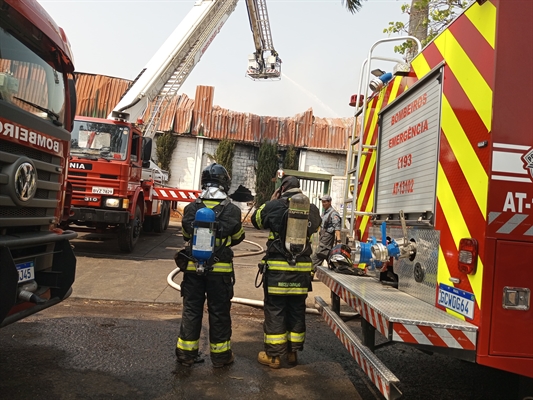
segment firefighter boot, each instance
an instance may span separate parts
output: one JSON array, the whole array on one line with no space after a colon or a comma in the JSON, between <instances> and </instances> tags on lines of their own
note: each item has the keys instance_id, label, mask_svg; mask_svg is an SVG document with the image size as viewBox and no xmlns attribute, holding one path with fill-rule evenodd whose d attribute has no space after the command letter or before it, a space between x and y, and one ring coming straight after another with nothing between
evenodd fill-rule
<instances>
[{"instance_id":1,"label":"firefighter boot","mask_svg":"<svg viewBox=\"0 0 533 400\"><path fill-rule=\"evenodd\" d=\"M218 361L214 361L212 360L213 367L216 368L220 368L229 365L233 363L235 359L235 357L233 353L231 353L231 356L225 361L220 362Z\"/></svg>"},{"instance_id":2,"label":"firefighter boot","mask_svg":"<svg viewBox=\"0 0 533 400\"><path fill-rule=\"evenodd\" d=\"M182 353L181 355L177 348L176 350L177 362L184 366L189 367L196 363L200 363L204 362L204 360L199 354L192 358L188 357L185 357Z\"/></svg>"},{"instance_id":3,"label":"firefighter boot","mask_svg":"<svg viewBox=\"0 0 533 400\"><path fill-rule=\"evenodd\" d=\"M267 355L265 351L260 351L262 352L259 352L257 360L261 364L269 366L271 368L275 369L279 369L281 366L280 357L272 357Z\"/></svg>"},{"instance_id":4,"label":"firefighter boot","mask_svg":"<svg viewBox=\"0 0 533 400\"><path fill-rule=\"evenodd\" d=\"M287 358L288 364L292 365L296 365L298 364L297 353L296 351L292 351L287 353Z\"/></svg>"}]
</instances>

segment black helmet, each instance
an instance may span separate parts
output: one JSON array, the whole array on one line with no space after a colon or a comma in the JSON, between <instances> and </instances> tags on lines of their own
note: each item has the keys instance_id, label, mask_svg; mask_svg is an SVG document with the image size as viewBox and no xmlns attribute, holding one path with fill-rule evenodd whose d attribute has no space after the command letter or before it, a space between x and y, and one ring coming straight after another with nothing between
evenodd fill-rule
<instances>
[{"instance_id":1,"label":"black helmet","mask_svg":"<svg viewBox=\"0 0 533 400\"><path fill-rule=\"evenodd\" d=\"M226 169L222 165L214 163L205 168L202 173L201 183L204 190L208 187L220 187L227 193L231 185L231 179Z\"/></svg>"},{"instance_id":2,"label":"black helmet","mask_svg":"<svg viewBox=\"0 0 533 400\"><path fill-rule=\"evenodd\" d=\"M339 244L332 248L329 253L327 259L328 267L336 272L344 274L354 275L358 275L357 267L355 267L352 261L351 256L351 248L344 244Z\"/></svg>"}]
</instances>

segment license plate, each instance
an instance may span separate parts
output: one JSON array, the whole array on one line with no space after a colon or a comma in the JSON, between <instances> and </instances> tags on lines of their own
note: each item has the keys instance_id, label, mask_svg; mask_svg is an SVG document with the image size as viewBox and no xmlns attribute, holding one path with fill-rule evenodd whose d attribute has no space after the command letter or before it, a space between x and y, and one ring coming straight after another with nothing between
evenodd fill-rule
<instances>
[{"instance_id":1,"label":"license plate","mask_svg":"<svg viewBox=\"0 0 533 400\"><path fill-rule=\"evenodd\" d=\"M92 187L92 193L97 194L111 195L114 193L114 189L113 188L99 187Z\"/></svg>"},{"instance_id":2,"label":"license plate","mask_svg":"<svg viewBox=\"0 0 533 400\"><path fill-rule=\"evenodd\" d=\"M32 280L35 278L34 266L34 262L26 262L24 263L16 264L16 267L18 271L19 277L19 283L27 281Z\"/></svg>"},{"instance_id":3,"label":"license plate","mask_svg":"<svg viewBox=\"0 0 533 400\"><path fill-rule=\"evenodd\" d=\"M465 316L470 319L474 319L474 306L475 298L474 294L440 283L439 287L438 300L438 304L446 308Z\"/></svg>"}]
</instances>

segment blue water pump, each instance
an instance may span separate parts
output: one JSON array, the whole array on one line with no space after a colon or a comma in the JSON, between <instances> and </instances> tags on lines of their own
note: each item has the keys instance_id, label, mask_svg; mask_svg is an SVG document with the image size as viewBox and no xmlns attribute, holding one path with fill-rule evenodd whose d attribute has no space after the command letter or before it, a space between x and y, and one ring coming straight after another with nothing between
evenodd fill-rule
<instances>
[{"instance_id":1,"label":"blue water pump","mask_svg":"<svg viewBox=\"0 0 533 400\"><path fill-rule=\"evenodd\" d=\"M210 259L213 254L215 245L216 233L217 228L216 215L214 211L206 207L197 210L193 224L194 231L192 241L192 255L197 261L196 272L202 275L205 271L205 264Z\"/></svg>"}]
</instances>

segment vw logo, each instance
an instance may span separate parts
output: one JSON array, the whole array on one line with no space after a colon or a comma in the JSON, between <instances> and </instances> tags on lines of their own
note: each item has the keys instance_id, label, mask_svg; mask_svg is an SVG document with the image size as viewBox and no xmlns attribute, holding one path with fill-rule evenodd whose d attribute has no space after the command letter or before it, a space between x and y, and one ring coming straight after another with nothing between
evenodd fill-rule
<instances>
[{"instance_id":1,"label":"vw logo","mask_svg":"<svg viewBox=\"0 0 533 400\"><path fill-rule=\"evenodd\" d=\"M24 202L29 200L35 195L37 188L37 172L35 168L30 162L24 162L18 166L15 175L15 192L19 200Z\"/></svg>"}]
</instances>

